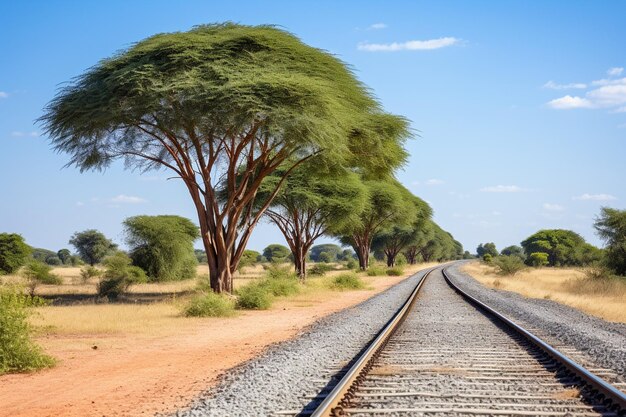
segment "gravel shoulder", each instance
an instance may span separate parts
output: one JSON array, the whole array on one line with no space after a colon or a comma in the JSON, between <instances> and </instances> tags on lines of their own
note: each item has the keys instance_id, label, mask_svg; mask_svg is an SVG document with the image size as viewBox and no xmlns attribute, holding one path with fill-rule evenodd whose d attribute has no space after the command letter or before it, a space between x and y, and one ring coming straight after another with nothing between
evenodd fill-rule
<instances>
[{"instance_id":1,"label":"gravel shoulder","mask_svg":"<svg viewBox=\"0 0 626 417\"><path fill-rule=\"evenodd\" d=\"M618 376L618 380L626 381L626 325L604 321L575 309L550 300L526 298L516 293L486 288L472 277L460 269L464 262L460 262L450 266L451 279L465 291L526 327L559 349L568 349L568 354L588 368L602 367L613 370ZM575 352L569 352L573 348Z\"/></svg>"},{"instance_id":2,"label":"gravel shoulder","mask_svg":"<svg viewBox=\"0 0 626 417\"><path fill-rule=\"evenodd\" d=\"M200 396L188 407L177 412L175 416L270 416L279 411L300 411L323 389L333 374L347 364L392 316L399 306L408 296L425 272L423 270L381 293L353 307L336 313L319 320L300 336L292 340L276 344L259 357L246 363L224 375L219 384Z\"/></svg>"}]
</instances>

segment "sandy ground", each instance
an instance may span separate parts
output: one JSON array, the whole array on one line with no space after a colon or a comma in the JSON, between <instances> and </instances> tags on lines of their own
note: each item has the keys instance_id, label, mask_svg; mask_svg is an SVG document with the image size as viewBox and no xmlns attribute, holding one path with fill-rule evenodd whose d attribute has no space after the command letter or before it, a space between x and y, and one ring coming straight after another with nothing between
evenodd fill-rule
<instances>
[{"instance_id":1,"label":"sandy ground","mask_svg":"<svg viewBox=\"0 0 626 417\"><path fill-rule=\"evenodd\" d=\"M0 416L125 416L152 415L157 412L171 411L186 405L193 398L216 382L221 373L261 353L268 345L291 338L318 319L339 310L355 305L403 280L406 276L369 279L369 290L337 292L332 293L332 297L304 302L298 299L277 301L270 311L247 311L234 318L206 319L181 319L175 331L165 334L136 334L50 335L41 337L38 341L53 356L60 361L55 368L29 374L13 374L0 377Z\"/></svg>"}]
</instances>

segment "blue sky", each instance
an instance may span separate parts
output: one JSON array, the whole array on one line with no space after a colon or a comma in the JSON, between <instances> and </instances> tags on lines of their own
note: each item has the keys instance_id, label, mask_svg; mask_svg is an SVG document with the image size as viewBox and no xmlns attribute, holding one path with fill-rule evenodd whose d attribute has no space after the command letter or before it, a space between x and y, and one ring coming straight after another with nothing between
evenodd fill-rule
<instances>
[{"instance_id":1,"label":"blue sky","mask_svg":"<svg viewBox=\"0 0 626 417\"><path fill-rule=\"evenodd\" d=\"M0 30L0 177L0 232L20 232L32 246L60 249L75 231L95 227L122 244L122 220L136 214L178 214L194 219L194 210L183 186L162 172L140 175L116 165L104 173L80 173L75 168L63 168L68 156L52 152L34 121L60 85L114 52L155 33L186 30L198 24L230 20L246 24L277 24L299 36L306 43L329 51L354 67L358 77L370 86L388 111L407 116L421 136L409 143L410 161L398 177L412 191L432 204L436 221L473 252L479 242L494 241L499 248L519 242L541 228L572 228L594 244L600 244L591 226L602 205L626 209L626 56L624 47L626 2L553 1L549 2L435 2L292 1L224 2L194 1L0 2L0 15L4 17ZM277 229L267 224L258 227L249 246L258 250L270 243L283 241Z\"/></svg>"}]
</instances>

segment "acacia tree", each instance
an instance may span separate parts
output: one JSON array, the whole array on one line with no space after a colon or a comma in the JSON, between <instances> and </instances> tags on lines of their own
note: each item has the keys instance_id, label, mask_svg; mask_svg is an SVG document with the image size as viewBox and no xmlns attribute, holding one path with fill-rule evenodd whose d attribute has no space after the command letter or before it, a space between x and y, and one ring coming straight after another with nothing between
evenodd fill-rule
<instances>
[{"instance_id":1,"label":"acacia tree","mask_svg":"<svg viewBox=\"0 0 626 417\"><path fill-rule=\"evenodd\" d=\"M90 229L80 232L76 232L69 241L70 244L74 246L82 259L87 263L92 266L101 261L108 255L118 247L102 233L94 229Z\"/></svg>"},{"instance_id":2,"label":"acacia tree","mask_svg":"<svg viewBox=\"0 0 626 417\"><path fill-rule=\"evenodd\" d=\"M200 26L189 31L152 36L97 64L60 91L47 107L42 121L55 150L70 153L70 164L85 170L102 170L120 157L129 168L145 170L164 168L183 181L195 206L208 262L211 288L217 292L232 291L232 277L252 232L292 168L311 158L324 158L328 164L351 164L364 157L363 150L385 149L399 145L379 141L375 120L386 117L368 91L342 62L330 54L306 45L293 35L271 26L246 26L228 23ZM284 175L265 201L255 202L262 181L280 167L284 168ZM217 196L219 188L225 189L226 197L223 203ZM378 168L384 168L384 162L373 161Z\"/></svg>"},{"instance_id":3,"label":"acacia tree","mask_svg":"<svg viewBox=\"0 0 626 417\"><path fill-rule=\"evenodd\" d=\"M317 238L325 234L337 230L345 225L358 220L357 214L363 209L365 203L366 191L357 174L348 171L336 172L331 175L318 174L307 165L302 165L290 175L285 184L276 196L266 214L270 221L276 225L284 236L293 255L295 270L302 281L306 278L306 262L307 254ZM283 174L278 170L268 183L278 180Z\"/></svg>"},{"instance_id":4,"label":"acacia tree","mask_svg":"<svg viewBox=\"0 0 626 417\"><path fill-rule=\"evenodd\" d=\"M626 276L626 210L620 210L607 207L603 207L599 216L595 219L594 226L599 236L607 243L606 252L606 259L608 266L614 270L617 274Z\"/></svg>"}]
</instances>

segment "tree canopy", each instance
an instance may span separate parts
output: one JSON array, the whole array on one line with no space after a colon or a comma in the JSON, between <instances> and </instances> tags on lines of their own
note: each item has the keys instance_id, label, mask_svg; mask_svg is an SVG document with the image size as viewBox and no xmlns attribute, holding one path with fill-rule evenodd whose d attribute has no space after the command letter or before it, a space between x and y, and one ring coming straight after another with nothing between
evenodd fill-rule
<instances>
[{"instance_id":1,"label":"tree canopy","mask_svg":"<svg viewBox=\"0 0 626 417\"><path fill-rule=\"evenodd\" d=\"M291 252L286 246L278 244L270 244L264 249L262 254L264 258L271 262L283 262L287 260Z\"/></svg>"},{"instance_id":2,"label":"tree canopy","mask_svg":"<svg viewBox=\"0 0 626 417\"><path fill-rule=\"evenodd\" d=\"M0 274L5 273L9 274L16 271L25 264L31 254L31 247L26 244L22 236L18 234L8 233L0 233Z\"/></svg>"},{"instance_id":3,"label":"tree canopy","mask_svg":"<svg viewBox=\"0 0 626 417\"><path fill-rule=\"evenodd\" d=\"M128 218L124 222L127 243L130 249L129 254L133 264L143 269L151 281L165 281L190 279L196 277L196 266L198 262L194 253L193 242L199 237L198 228L192 221L183 217L172 215L166 215L152 216L142 215Z\"/></svg>"},{"instance_id":4,"label":"tree canopy","mask_svg":"<svg viewBox=\"0 0 626 417\"><path fill-rule=\"evenodd\" d=\"M112 242L102 233L94 229L90 229L80 232L76 232L68 242L75 247L81 259L92 266L102 261L105 257L113 252L118 246Z\"/></svg>"},{"instance_id":5,"label":"tree canopy","mask_svg":"<svg viewBox=\"0 0 626 417\"><path fill-rule=\"evenodd\" d=\"M545 230L540 230L520 243L528 257L534 253L546 253L548 257L548 266L576 266L583 265L600 260L602 254L599 249L589 244L578 234L570 230L558 229L549 229Z\"/></svg>"},{"instance_id":6,"label":"tree canopy","mask_svg":"<svg viewBox=\"0 0 626 417\"><path fill-rule=\"evenodd\" d=\"M495 257L499 255L499 253L494 242L489 242L484 244L479 244L476 251L477 251L477 255L481 258L488 253L491 257Z\"/></svg>"},{"instance_id":7,"label":"tree canopy","mask_svg":"<svg viewBox=\"0 0 626 417\"><path fill-rule=\"evenodd\" d=\"M282 166L286 177L293 168L307 159L321 166L343 166L375 172L387 172L407 158L402 145L409 134L406 120L383 112L368 90L345 64L329 53L306 45L290 33L271 26L249 26L227 23L199 26L189 31L154 35L98 63L64 87L48 105L41 120L54 148L70 155L69 164L84 170L102 170L121 157L132 170L169 169L183 181L195 205L208 261L212 288L218 292L232 290L232 276L254 228L275 196L274 192L269 193L267 200L254 204L263 179ZM221 186L226 192L225 202L218 202L217 191ZM280 180L274 191L279 192Z\"/></svg>"},{"instance_id":8,"label":"tree canopy","mask_svg":"<svg viewBox=\"0 0 626 417\"><path fill-rule=\"evenodd\" d=\"M626 276L626 210L620 210L607 207L603 207L600 214L595 221L594 226L598 234L606 243L606 259L608 266L614 270L617 274Z\"/></svg>"}]
</instances>

